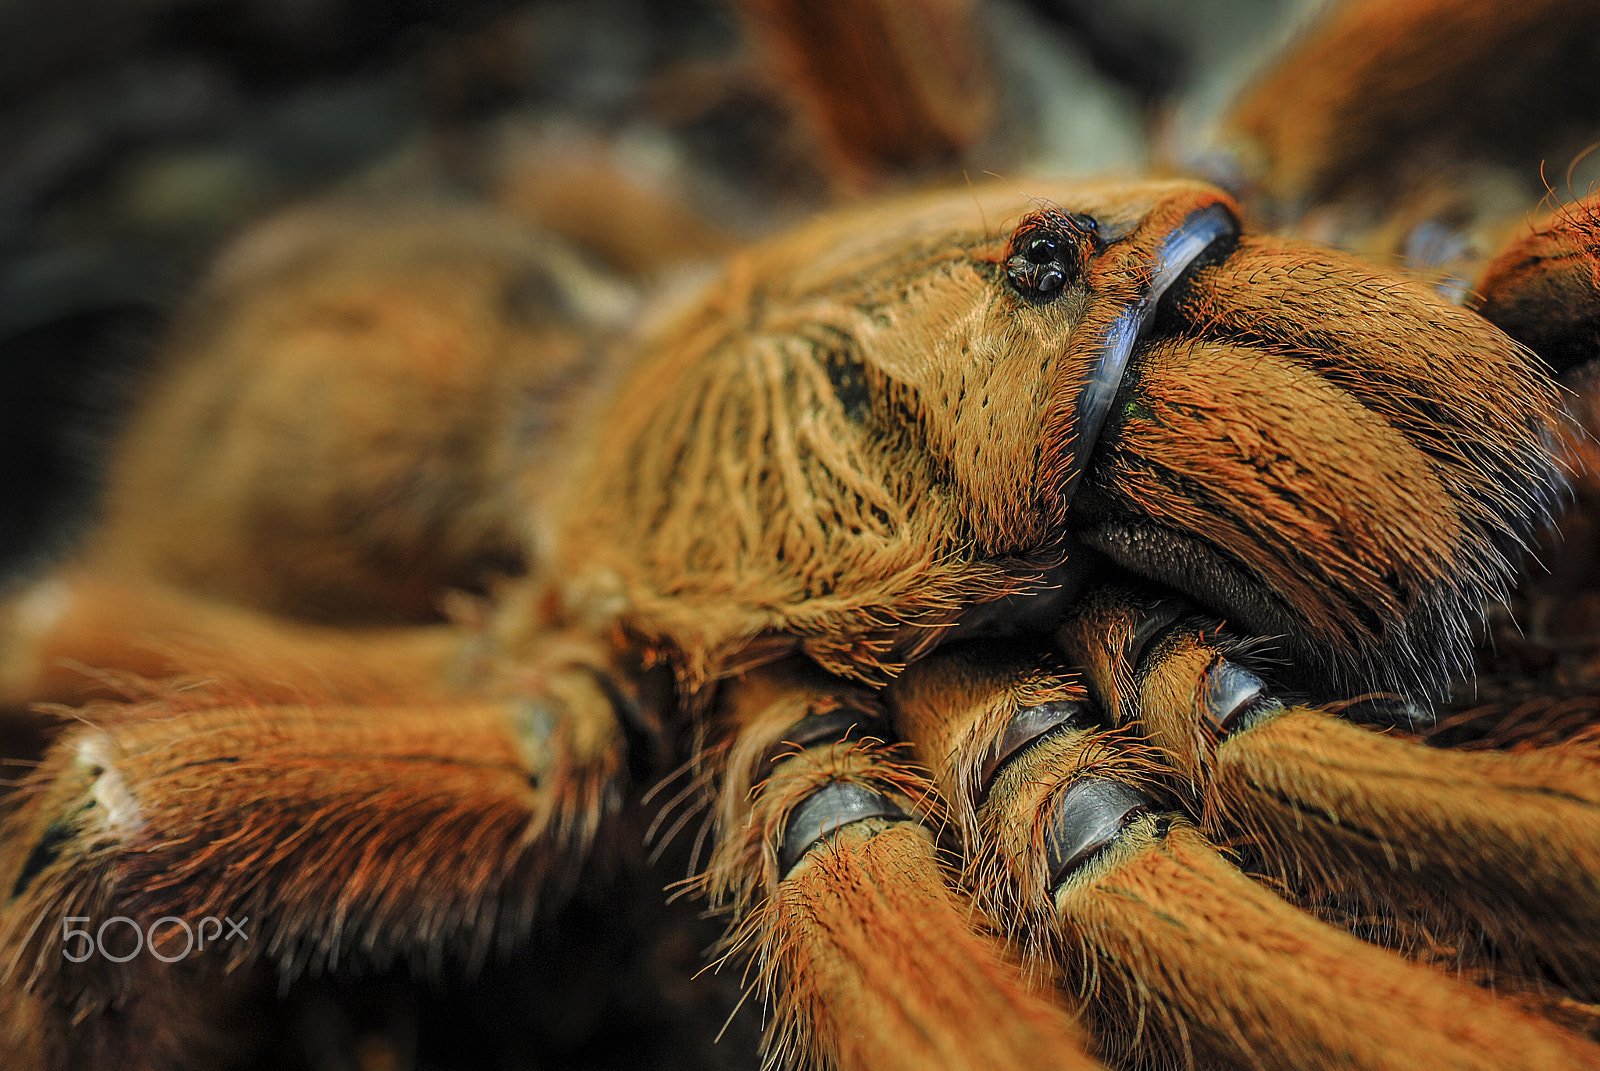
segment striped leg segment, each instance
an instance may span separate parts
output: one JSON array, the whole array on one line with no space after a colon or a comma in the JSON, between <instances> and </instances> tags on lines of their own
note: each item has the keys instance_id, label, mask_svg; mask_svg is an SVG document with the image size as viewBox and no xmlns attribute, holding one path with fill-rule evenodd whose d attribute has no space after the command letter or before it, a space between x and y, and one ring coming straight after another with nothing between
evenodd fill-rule
<instances>
[{"instance_id":1,"label":"striped leg segment","mask_svg":"<svg viewBox=\"0 0 1600 1071\"><path fill-rule=\"evenodd\" d=\"M1600 748L1591 729L1554 745L1468 751L1429 746L1409 733L1377 733L1326 710L1275 702L1259 676L1227 655L1230 642L1183 619L1141 649L1116 644L1117 629L1103 627L1120 612L1102 601L1100 622L1070 624L1062 635L1070 651L1100 648L1084 660L1103 687L1122 690L1122 716L1138 719L1153 744L1190 778L1203 771L1197 787L1207 830L1215 837L1249 844L1265 866L1306 899L1366 919L1373 935L1415 954L1462 959L1473 955L1535 977L1547 977L1592 1003L1600 988Z\"/></svg>"},{"instance_id":2,"label":"striped leg segment","mask_svg":"<svg viewBox=\"0 0 1600 1071\"><path fill-rule=\"evenodd\" d=\"M730 945L753 954L760 986L773 1005L768 1057L779 1066L875 1069L1028 1067L1093 1068L1074 1022L1056 1002L1029 989L989 927L948 881L928 821L936 806L925 781L883 737L888 733L869 696L837 681L752 676L726 689L726 720L738 733L724 749L720 843L706 880L712 895L735 912Z\"/></svg>"},{"instance_id":3,"label":"striped leg segment","mask_svg":"<svg viewBox=\"0 0 1600 1071\"><path fill-rule=\"evenodd\" d=\"M1166 1059L1209 1066L1383 1068L1600 1067L1600 1050L1490 994L1362 941L1286 902L1214 848L1170 786L1183 778L1162 763L1163 749L1109 724L1072 675L1050 667L1050 656L981 648L942 654L913 668L890 694L895 722L938 775L942 790L967 794L966 879L979 906L1013 922L1028 967L1059 980L1084 1007L1105 1060L1159 1066Z\"/></svg>"},{"instance_id":4,"label":"striped leg segment","mask_svg":"<svg viewBox=\"0 0 1600 1071\"><path fill-rule=\"evenodd\" d=\"M518 945L580 864L598 828L619 803L625 748L610 699L592 675L574 672L541 694L512 699L381 707L262 705L244 698L179 694L145 705L88 707L84 726L65 735L16 798L0 837L0 1062L9 1068L158 1068L219 1065L244 1041L228 1026L240 1006L304 976L381 969L403 959L418 973L473 972L494 952Z\"/></svg>"}]
</instances>

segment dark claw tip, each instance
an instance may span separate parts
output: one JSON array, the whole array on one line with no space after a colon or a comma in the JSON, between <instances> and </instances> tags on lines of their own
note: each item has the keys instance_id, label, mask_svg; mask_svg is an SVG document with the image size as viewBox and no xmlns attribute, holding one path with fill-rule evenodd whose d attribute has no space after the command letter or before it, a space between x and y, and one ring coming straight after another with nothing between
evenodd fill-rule
<instances>
[{"instance_id":1,"label":"dark claw tip","mask_svg":"<svg viewBox=\"0 0 1600 1071\"><path fill-rule=\"evenodd\" d=\"M814 793L793 809L786 824L778 848L778 867L781 875L787 876L811 847L843 827L868 818L879 817L895 820L907 820L905 812L886 796L857 784L846 782L832 782Z\"/></svg>"},{"instance_id":2,"label":"dark claw tip","mask_svg":"<svg viewBox=\"0 0 1600 1071\"><path fill-rule=\"evenodd\" d=\"M1082 704L1074 701L1055 701L1024 708L1017 713L1008 724L1005 731L989 750L979 772L979 801L986 798L995 778L1003 767L1030 745L1055 729L1064 725L1082 725L1086 723L1087 714Z\"/></svg>"},{"instance_id":3,"label":"dark claw tip","mask_svg":"<svg viewBox=\"0 0 1600 1071\"><path fill-rule=\"evenodd\" d=\"M1073 783L1059 800L1049 837L1048 856L1052 888L1058 887L1076 870L1098 852L1115 841L1129 822L1152 807L1152 802L1140 791L1123 783L1097 778L1086 778Z\"/></svg>"},{"instance_id":4,"label":"dark claw tip","mask_svg":"<svg viewBox=\"0 0 1600 1071\"><path fill-rule=\"evenodd\" d=\"M1422 733L1433 729L1438 723L1437 715L1432 709L1402 695L1373 695L1360 698L1343 707L1339 714L1348 721L1383 729L1397 728L1414 733Z\"/></svg>"},{"instance_id":5,"label":"dark claw tip","mask_svg":"<svg viewBox=\"0 0 1600 1071\"><path fill-rule=\"evenodd\" d=\"M1224 736L1247 729L1267 715L1283 709L1283 703L1267 694L1265 682L1254 673L1232 662L1221 661L1212 669L1206 682L1203 710Z\"/></svg>"}]
</instances>

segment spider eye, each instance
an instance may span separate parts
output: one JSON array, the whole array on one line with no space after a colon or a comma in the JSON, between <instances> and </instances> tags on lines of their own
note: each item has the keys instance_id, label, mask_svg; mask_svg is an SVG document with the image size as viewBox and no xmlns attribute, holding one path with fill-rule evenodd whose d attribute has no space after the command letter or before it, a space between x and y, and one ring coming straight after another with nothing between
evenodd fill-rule
<instances>
[{"instance_id":1,"label":"spider eye","mask_svg":"<svg viewBox=\"0 0 1600 1071\"><path fill-rule=\"evenodd\" d=\"M1030 263L1044 265L1055 258L1060 247L1060 243L1056 238L1047 236L1038 236L1029 240L1023 254Z\"/></svg>"},{"instance_id":2,"label":"spider eye","mask_svg":"<svg viewBox=\"0 0 1600 1071\"><path fill-rule=\"evenodd\" d=\"M1053 210L1035 212L1024 219L1013 236L1006 261L1007 276L1014 289L1024 296L1036 301L1049 301L1062 291L1070 280L1078 275L1087 256L1098 247L1098 225L1092 218Z\"/></svg>"}]
</instances>

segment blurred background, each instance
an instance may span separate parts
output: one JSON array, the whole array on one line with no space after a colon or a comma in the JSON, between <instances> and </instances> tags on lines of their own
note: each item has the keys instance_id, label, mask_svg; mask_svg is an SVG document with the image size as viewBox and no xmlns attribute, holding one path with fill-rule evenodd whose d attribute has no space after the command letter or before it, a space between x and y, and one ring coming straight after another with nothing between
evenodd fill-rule
<instances>
[{"instance_id":1,"label":"blurred background","mask_svg":"<svg viewBox=\"0 0 1600 1071\"><path fill-rule=\"evenodd\" d=\"M640 220L634 248L571 234L590 256L648 288L665 262L769 233L829 204L908 185L1030 173L1133 172L1190 161L1207 145L1207 125L1257 64L1291 34L1309 0L921 0L843 6L749 0L0 0L0 577L29 569L69 543L87 515L105 442L173 312L230 236L287 205L330 194L370 201L423 198L486 201L532 225L576 228L609 205Z\"/></svg>"}]
</instances>

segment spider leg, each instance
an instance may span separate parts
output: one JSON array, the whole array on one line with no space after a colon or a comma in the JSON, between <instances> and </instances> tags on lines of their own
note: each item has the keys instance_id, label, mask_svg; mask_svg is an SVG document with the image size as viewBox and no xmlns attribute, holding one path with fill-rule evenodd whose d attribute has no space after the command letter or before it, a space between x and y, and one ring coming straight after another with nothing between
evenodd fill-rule
<instances>
[{"instance_id":1,"label":"spider leg","mask_svg":"<svg viewBox=\"0 0 1600 1071\"><path fill-rule=\"evenodd\" d=\"M177 324L114 453L100 529L84 546L82 558L107 571L155 578L240 605L316 622L364 625L436 621L443 591L479 589L529 564L529 540L561 458L562 441L600 364L594 352L628 299L561 245L488 213L421 209L378 211L329 204L274 219L239 240L218 265L198 301Z\"/></svg>"},{"instance_id":2,"label":"spider leg","mask_svg":"<svg viewBox=\"0 0 1600 1071\"><path fill-rule=\"evenodd\" d=\"M1592 196L1561 208L1529 227L1486 267L1476 286L1481 298L1476 306L1481 315L1533 350L1559 372L1600 358L1600 196Z\"/></svg>"},{"instance_id":3,"label":"spider leg","mask_svg":"<svg viewBox=\"0 0 1600 1071\"><path fill-rule=\"evenodd\" d=\"M1600 1050L1483 991L1371 945L1296 908L1244 874L1192 824L1165 790L1159 755L1124 732L1101 727L1084 688L1049 659L988 646L946 652L913 667L889 693L896 722L951 796L966 795L965 874L980 909L1012 922L1029 961L1061 974L1081 995L1105 1055L1162 1067L1162 1057L1209 1066L1384 1068L1600 1067Z\"/></svg>"},{"instance_id":4,"label":"spider leg","mask_svg":"<svg viewBox=\"0 0 1600 1071\"><path fill-rule=\"evenodd\" d=\"M955 173L995 124L999 95L974 4L941 0L888 3L792 2L788 0L740 0L734 6L792 106L804 115L824 158L821 173L844 194L904 179Z\"/></svg>"},{"instance_id":5,"label":"spider leg","mask_svg":"<svg viewBox=\"0 0 1600 1071\"><path fill-rule=\"evenodd\" d=\"M9 1068L158 1068L218 1065L249 1045L231 1025L239 1008L303 976L383 969L400 960L432 978L473 970L522 941L578 868L601 824L620 804L626 739L609 689L585 666L547 672L538 688L499 698L361 706L326 700L291 705L261 703L247 689L176 692L146 704L91 704L14 796L0 838L0 1062Z\"/></svg>"},{"instance_id":6,"label":"spider leg","mask_svg":"<svg viewBox=\"0 0 1600 1071\"><path fill-rule=\"evenodd\" d=\"M1400 918L1401 930L1393 936L1409 951L1433 953L1421 931L1467 928L1455 942L1486 934L1498 955L1530 974L1547 972L1585 1001L1600 993L1600 746L1592 730L1556 746L1471 751L1432 747L1405 733L1377 733L1322 709L1277 703L1257 675L1229 657L1226 641L1185 617L1165 616L1166 630L1135 644L1136 615L1112 599L1099 599L1063 631L1064 646L1075 656L1082 651L1095 693L1118 695L1111 705L1120 724L1138 720L1154 748L1196 786L1207 832L1221 839L1245 838L1291 886L1362 905L1359 911Z\"/></svg>"},{"instance_id":7,"label":"spider leg","mask_svg":"<svg viewBox=\"0 0 1600 1071\"><path fill-rule=\"evenodd\" d=\"M1544 192L1539 181L1543 162L1563 166L1592 141L1597 120L1594 71L1600 55L1600 7L1591 0L1538 0L1523 5L1477 0L1347 0L1324 6L1311 27L1279 55L1234 105L1224 124L1224 141L1237 159L1229 178L1246 188L1250 208L1280 223L1297 221L1309 231L1424 264L1457 267L1473 260L1475 243L1493 249L1495 231Z\"/></svg>"},{"instance_id":8,"label":"spider leg","mask_svg":"<svg viewBox=\"0 0 1600 1071\"><path fill-rule=\"evenodd\" d=\"M467 672L473 640L464 630L448 625L344 628L293 622L147 579L69 566L27 586L0 604L0 711L41 703L77 704L95 698L119 698L143 688L143 682L188 678L250 681L258 699L295 698L310 691L369 699L386 692L413 696L438 689Z\"/></svg>"},{"instance_id":9,"label":"spider leg","mask_svg":"<svg viewBox=\"0 0 1600 1071\"><path fill-rule=\"evenodd\" d=\"M1025 1067L1092 1068L1075 1023L1056 1002L1029 989L995 937L947 881L927 816L931 802L925 780L880 738L886 729L869 693L834 680L773 669L750 674L725 688L723 717L734 733L715 753L724 770L718 818L722 838L704 882L714 901L733 909L730 949L750 951L775 1015L768 1034L768 1059L781 1066L877 1069Z\"/></svg>"}]
</instances>

